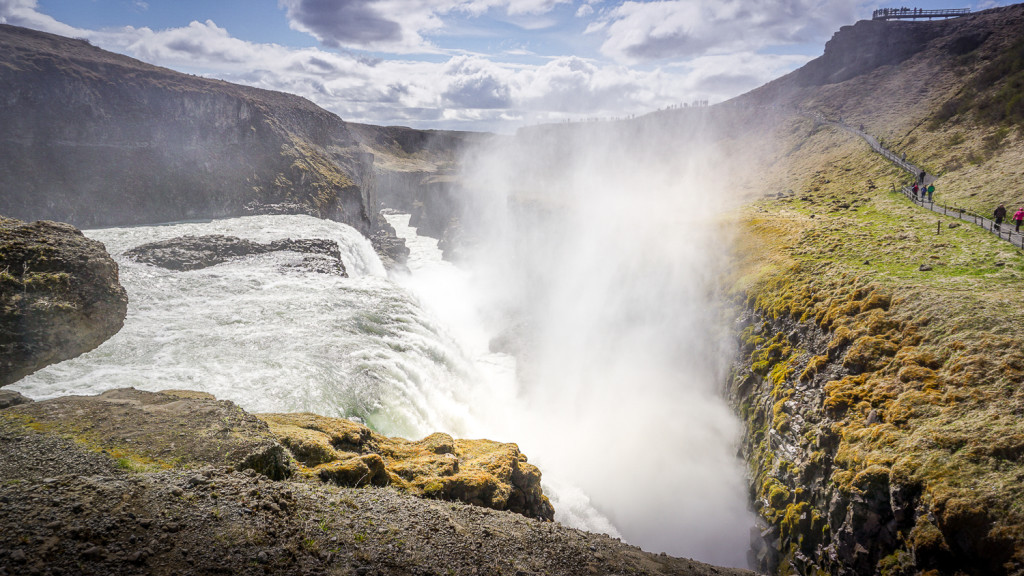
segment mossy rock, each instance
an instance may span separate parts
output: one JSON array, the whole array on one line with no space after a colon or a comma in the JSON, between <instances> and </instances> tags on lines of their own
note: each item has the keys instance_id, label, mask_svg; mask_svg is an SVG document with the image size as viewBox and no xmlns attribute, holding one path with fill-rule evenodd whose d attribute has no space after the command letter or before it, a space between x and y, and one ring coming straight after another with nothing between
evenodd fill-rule
<instances>
[{"instance_id":1,"label":"mossy rock","mask_svg":"<svg viewBox=\"0 0 1024 576\"><path fill-rule=\"evenodd\" d=\"M344 460L336 460L317 466L314 471L320 479L344 486L351 486L355 487L368 485L383 486L390 484L390 479L383 460L378 454L367 454L349 458Z\"/></svg>"},{"instance_id":2,"label":"mossy rock","mask_svg":"<svg viewBox=\"0 0 1024 576\"><path fill-rule=\"evenodd\" d=\"M888 362L888 358L895 355L898 349L896 344L887 339L874 336L862 336L854 341L851 345L843 359L843 366L852 372L857 373L879 368Z\"/></svg>"},{"instance_id":3,"label":"mossy rock","mask_svg":"<svg viewBox=\"0 0 1024 576\"><path fill-rule=\"evenodd\" d=\"M515 444L481 440L454 439L448 434L434 433L419 441L382 436L355 422L305 413L292 414L260 414L274 433L304 467L304 473L331 482L351 486L390 484L397 489L421 496L460 501L475 505L520 513L530 517L553 519L553 510L540 485L541 472L529 463Z\"/></svg>"}]
</instances>

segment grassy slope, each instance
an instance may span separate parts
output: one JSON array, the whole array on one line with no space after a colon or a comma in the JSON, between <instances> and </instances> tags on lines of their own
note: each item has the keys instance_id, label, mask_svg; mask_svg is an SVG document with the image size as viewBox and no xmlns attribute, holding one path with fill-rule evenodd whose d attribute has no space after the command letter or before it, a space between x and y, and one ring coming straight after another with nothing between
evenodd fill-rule
<instances>
[{"instance_id":1,"label":"grassy slope","mask_svg":"<svg viewBox=\"0 0 1024 576\"><path fill-rule=\"evenodd\" d=\"M771 197L749 203L740 215L750 234L740 239L734 288L765 312L813 321L833 334L836 345L853 342L843 362L860 353L872 358L863 374L825 383L824 410L834 418L833 430L841 437L832 481L854 493L871 475L886 474L896 483L919 485L947 540L963 526L978 534L964 547L974 554L993 544L1013 548L1020 562L1024 548L1024 426L1019 417L1024 411L1024 290L1024 254L972 226L947 227L953 220L917 207L890 189L905 177L855 136L796 117L780 119L770 140L776 146L761 166L759 187ZM928 50L898 67L887 67L850 82L804 90L795 104L844 117L891 142L903 143L909 156L940 175L938 199L988 213L997 201L1011 203L1009 184L1022 181L1024 152L1019 121L1010 114L997 121L966 105L953 117L936 120L944 103L962 92L1012 45L996 33L986 52L952 60ZM905 539L908 548L957 547L953 542L935 542L935 527L920 523ZM773 375L794 377L807 367L799 362L802 350L786 350ZM892 303L882 311L861 304L870 291L887 294ZM975 95L974 102L1000 98L1009 76ZM966 150L977 150L978 163L962 162ZM882 417L878 423L867 424L872 409ZM947 145L953 133L961 134L959 145ZM777 414L776 426L785 426L785 414ZM996 133L1004 134L996 146L989 144ZM889 107L870 104L888 100Z\"/></svg>"},{"instance_id":2,"label":"grassy slope","mask_svg":"<svg viewBox=\"0 0 1024 576\"><path fill-rule=\"evenodd\" d=\"M1020 128L1024 115L1024 9L1019 5L977 16L961 25L951 21L943 28L936 28L934 40L919 54L897 66L884 66L847 82L807 88L794 95L795 103L805 109L819 111L834 118L840 115L851 125L861 125L895 151L907 153L908 159L938 176L939 201L989 215L997 204L1024 205L1024 163L1018 162L1024 153L1024 133ZM983 44L965 53L952 46L962 37L984 38Z\"/></svg>"}]
</instances>

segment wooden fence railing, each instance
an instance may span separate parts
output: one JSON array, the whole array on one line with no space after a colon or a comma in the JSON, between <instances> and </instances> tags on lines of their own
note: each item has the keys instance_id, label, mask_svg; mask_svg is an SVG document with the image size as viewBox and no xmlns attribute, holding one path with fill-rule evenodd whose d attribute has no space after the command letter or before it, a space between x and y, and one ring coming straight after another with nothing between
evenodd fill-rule
<instances>
[{"instance_id":1,"label":"wooden fence railing","mask_svg":"<svg viewBox=\"0 0 1024 576\"><path fill-rule=\"evenodd\" d=\"M953 18L967 15L972 11L968 8L958 9L935 9L907 8L887 8L877 9L872 12L872 20L911 19L921 19L926 18L930 20L936 18Z\"/></svg>"},{"instance_id":2,"label":"wooden fence railing","mask_svg":"<svg viewBox=\"0 0 1024 576\"><path fill-rule=\"evenodd\" d=\"M911 186L903 186L898 191L915 203L934 212L953 217L972 223L1024 250L1024 233L1016 231L1015 223L1011 220L1004 220L1001 225L997 225L994 221L986 217L962 208L949 206L934 202L928 201L926 195L915 196ZM893 191L898 192L893 185Z\"/></svg>"},{"instance_id":3,"label":"wooden fence railing","mask_svg":"<svg viewBox=\"0 0 1024 576\"><path fill-rule=\"evenodd\" d=\"M938 213L972 223L1024 250L1024 233L1015 231L1015 225L1012 220L1005 220L998 227L992 219L959 207L953 207L928 201L926 195L914 197L911 185L904 185L899 191L917 204ZM828 119L819 113L796 112L800 115L813 119L818 122L835 126L860 136L878 153L909 174L913 180L927 184L931 183L936 178L905 159L905 155L898 155L881 145L876 138L859 129L844 123L841 118L837 121Z\"/></svg>"}]
</instances>

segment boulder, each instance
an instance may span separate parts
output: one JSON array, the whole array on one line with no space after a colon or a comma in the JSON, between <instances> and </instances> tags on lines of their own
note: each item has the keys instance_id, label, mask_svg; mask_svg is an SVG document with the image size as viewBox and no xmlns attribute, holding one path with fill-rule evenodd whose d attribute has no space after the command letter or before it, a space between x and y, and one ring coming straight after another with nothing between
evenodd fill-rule
<instances>
[{"instance_id":1,"label":"boulder","mask_svg":"<svg viewBox=\"0 0 1024 576\"><path fill-rule=\"evenodd\" d=\"M388 484L400 490L424 497L458 501L499 510L508 510L532 518L553 519L554 510L540 487L540 470L529 463L516 444L491 441L454 439L446 433L436 433L416 442L383 436L356 422L306 413L260 415L280 441L289 448L300 465L300 473L345 486L378 485Z\"/></svg>"},{"instance_id":2,"label":"boulder","mask_svg":"<svg viewBox=\"0 0 1024 576\"><path fill-rule=\"evenodd\" d=\"M33 401L17 392L10 390L0 390L0 409L8 408L9 407L32 402Z\"/></svg>"},{"instance_id":3,"label":"boulder","mask_svg":"<svg viewBox=\"0 0 1024 576\"><path fill-rule=\"evenodd\" d=\"M0 216L0 385L9 384L48 365L77 356L93 349L121 329L126 315L128 298L118 279L118 268L101 243L87 238L76 228L67 224L45 221L30 223Z\"/></svg>"}]
</instances>

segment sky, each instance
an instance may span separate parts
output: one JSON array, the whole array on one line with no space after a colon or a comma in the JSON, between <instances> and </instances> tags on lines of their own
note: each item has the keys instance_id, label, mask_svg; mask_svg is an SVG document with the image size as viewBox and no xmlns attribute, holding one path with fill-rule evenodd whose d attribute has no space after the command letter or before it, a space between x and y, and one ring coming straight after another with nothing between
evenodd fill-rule
<instances>
[{"instance_id":1,"label":"sky","mask_svg":"<svg viewBox=\"0 0 1024 576\"><path fill-rule=\"evenodd\" d=\"M883 7L954 8L984 9L1013 3L1003 0L958 3L954 0L920 0L913 4L867 2L860 0L245 0L0 0L0 22L90 40L94 45L175 70L300 95L350 121L384 125L510 133L522 125L636 115L700 100L718 103L784 75L823 53L825 42L842 26L871 17L872 10Z\"/></svg>"}]
</instances>

